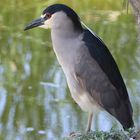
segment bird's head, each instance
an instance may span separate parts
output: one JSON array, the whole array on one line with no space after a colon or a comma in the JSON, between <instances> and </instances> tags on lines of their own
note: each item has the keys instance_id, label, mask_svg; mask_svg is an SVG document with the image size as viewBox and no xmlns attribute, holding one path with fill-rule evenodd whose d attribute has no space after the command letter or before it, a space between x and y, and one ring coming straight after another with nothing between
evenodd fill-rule
<instances>
[{"instance_id":1,"label":"bird's head","mask_svg":"<svg viewBox=\"0 0 140 140\"><path fill-rule=\"evenodd\" d=\"M56 4L52 5L46 8L42 13L41 17L38 18L34 20L26 26L24 30L28 30L33 28L35 27L39 27L47 29L49 28L52 29L60 29L67 30L69 27L72 31L73 28L75 31L82 31L82 28L80 20L77 14L69 7L63 4Z\"/></svg>"}]
</instances>

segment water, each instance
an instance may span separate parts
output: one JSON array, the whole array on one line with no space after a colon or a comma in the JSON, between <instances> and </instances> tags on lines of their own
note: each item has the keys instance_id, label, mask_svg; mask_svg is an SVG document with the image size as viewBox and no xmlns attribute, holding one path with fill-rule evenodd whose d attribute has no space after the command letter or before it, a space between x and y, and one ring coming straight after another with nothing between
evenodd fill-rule
<instances>
[{"instance_id":1,"label":"water","mask_svg":"<svg viewBox=\"0 0 140 140\"><path fill-rule=\"evenodd\" d=\"M63 72L57 61L51 45L50 31L39 29L35 29L25 32L23 30L26 24L36 17L40 16L42 10L48 5L55 3L64 2L68 5L74 8L84 22L102 38L115 58L123 76L129 92L130 98L131 99L134 111L134 119L137 130L140 127L140 102L140 74L139 70L140 66L140 51L137 42L137 31L134 18L130 7L127 15L126 9L122 10L122 4L120 0L116 1L92 0L84 0L79 3L79 1L60 1L56 0L52 1L38 0L29 1L25 0L15 1L17 0L10 1L6 0L4 1L0 0L0 10L1 8L0 17L0 140L50 140L59 139L69 134L70 132L85 129L87 118L87 114L81 111L81 110L71 98ZM104 130L108 131L113 126L117 128L120 127L113 119L108 116L104 111L95 115L92 130Z\"/></svg>"}]
</instances>

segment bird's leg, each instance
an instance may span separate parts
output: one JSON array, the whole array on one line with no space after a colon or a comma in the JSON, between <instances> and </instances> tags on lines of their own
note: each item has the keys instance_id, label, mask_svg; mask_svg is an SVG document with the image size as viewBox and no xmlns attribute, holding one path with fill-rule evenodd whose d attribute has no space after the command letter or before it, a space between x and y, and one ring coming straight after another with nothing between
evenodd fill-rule
<instances>
[{"instance_id":1,"label":"bird's leg","mask_svg":"<svg viewBox=\"0 0 140 140\"><path fill-rule=\"evenodd\" d=\"M91 129L92 121L93 113L89 113L88 116L88 121L87 125L86 132L89 132Z\"/></svg>"},{"instance_id":2,"label":"bird's leg","mask_svg":"<svg viewBox=\"0 0 140 140\"><path fill-rule=\"evenodd\" d=\"M86 132L88 132L92 129L91 128L92 123L93 113L89 113L88 116L88 121L87 125ZM77 132L72 132L71 134L70 132L70 136L69 134L70 138L72 138L76 136L81 135L81 133Z\"/></svg>"}]
</instances>

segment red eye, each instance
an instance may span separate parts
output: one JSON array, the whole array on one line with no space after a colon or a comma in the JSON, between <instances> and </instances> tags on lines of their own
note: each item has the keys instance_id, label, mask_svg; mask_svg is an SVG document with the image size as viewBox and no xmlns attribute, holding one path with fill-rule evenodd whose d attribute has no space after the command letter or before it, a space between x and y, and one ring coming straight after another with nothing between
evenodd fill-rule
<instances>
[{"instance_id":1,"label":"red eye","mask_svg":"<svg viewBox=\"0 0 140 140\"><path fill-rule=\"evenodd\" d=\"M50 13L46 13L46 18L51 18L51 14Z\"/></svg>"}]
</instances>

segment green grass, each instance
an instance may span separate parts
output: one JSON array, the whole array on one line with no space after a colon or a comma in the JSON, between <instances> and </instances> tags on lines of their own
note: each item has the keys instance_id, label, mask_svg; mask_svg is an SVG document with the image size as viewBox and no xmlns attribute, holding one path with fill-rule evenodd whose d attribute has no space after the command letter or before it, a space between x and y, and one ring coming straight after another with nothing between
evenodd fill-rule
<instances>
[{"instance_id":1,"label":"green grass","mask_svg":"<svg viewBox=\"0 0 140 140\"><path fill-rule=\"evenodd\" d=\"M73 137L67 136L69 137L62 139L65 140L129 140L131 135L135 132L132 130L127 131L129 132L125 132L121 130L115 130L111 129L110 132L98 131L92 131L87 133L83 132L76 132L74 136Z\"/></svg>"}]
</instances>

